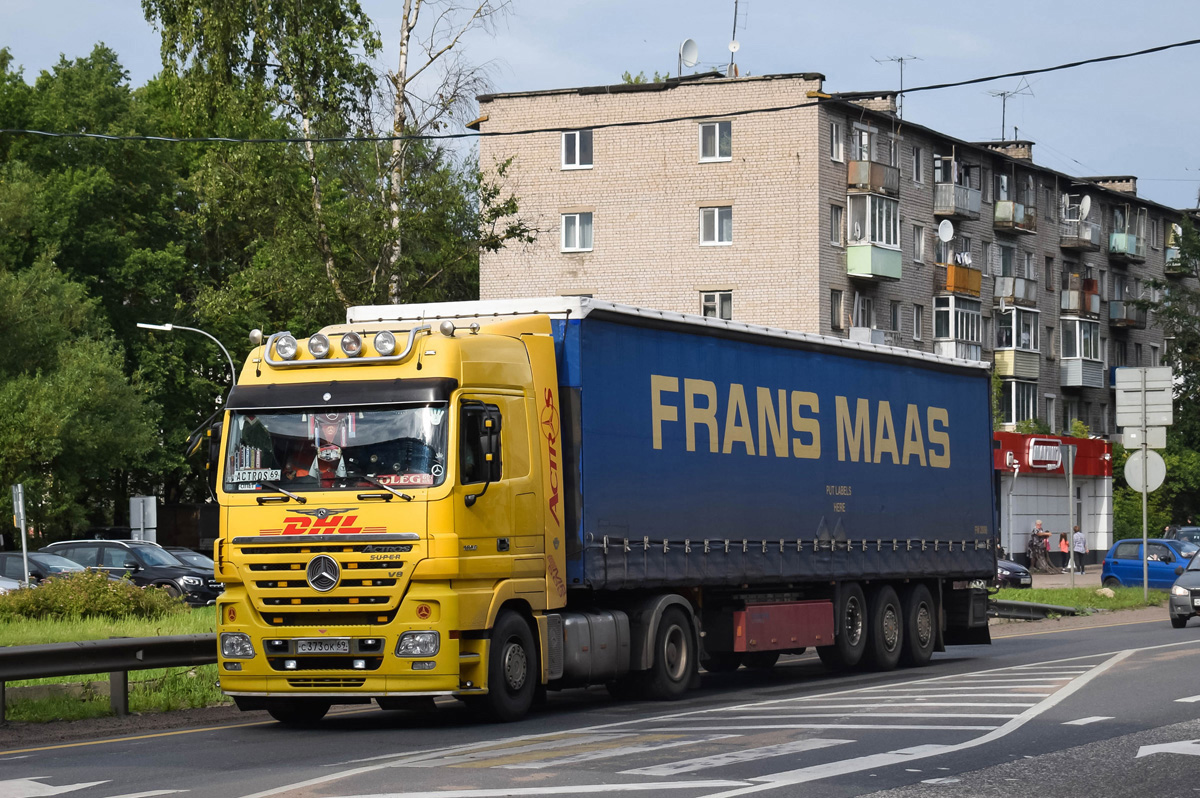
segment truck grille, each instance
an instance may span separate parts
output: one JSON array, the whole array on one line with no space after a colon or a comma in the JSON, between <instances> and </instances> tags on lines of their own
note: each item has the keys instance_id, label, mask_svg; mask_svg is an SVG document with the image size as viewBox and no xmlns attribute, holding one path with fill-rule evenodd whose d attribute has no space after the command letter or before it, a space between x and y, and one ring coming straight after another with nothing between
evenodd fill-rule
<instances>
[{"instance_id":1,"label":"truck grille","mask_svg":"<svg viewBox=\"0 0 1200 798\"><path fill-rule=\"evenodd\" d=\"M379 669L383 661L383 657L367 657L346 655L303 656L288 658L296 663L295 668L284 668L285 659L281 657L268 657L267 661L272 669L279 671L286 670L290 672L301 671L334 670L342 671L361 670L373 671ZM352 661L356 659L363 660L365 668L354 668Z\"/></svg>"},{"instance_id":2,"label":"truck grille","mask_svg":"<svg viewBox=\"0 0 1200 798\"><path fill-rule=\"evenodd\" d=\"M357 688L363 686L365 679L345 678L341 679L337 678L310 678L306 679L288 679L289 686L296 688L310 689L331 688Z\"/></svg>"}]
</instances>

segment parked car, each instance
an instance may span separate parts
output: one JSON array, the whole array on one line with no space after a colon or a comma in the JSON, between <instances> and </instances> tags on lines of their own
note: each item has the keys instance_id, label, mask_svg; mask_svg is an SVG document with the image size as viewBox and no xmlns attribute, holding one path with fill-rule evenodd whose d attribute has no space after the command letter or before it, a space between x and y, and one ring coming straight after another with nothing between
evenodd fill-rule
<instances>
[{"instance_id":1,"label":"parked car","mask_svg":"<svg viewBox=\"0 0 1200 798\"><path fill-rule=\"evenodd\" d=\"M1159 539L1148 540L1146 563L1150 588L1168 590L1174 585L1177 576L1176 569L1189 563L1200 549L1198 545L1187 540ZM1101 583L1107 587L1141 586L1143 582L1142 542L1139 538L1117 541L1106 554L1102 564Z\"/></svg>"},{"instance_id":2,"label":"parked car","mask_svg":"<svg viewBox=\"0 0 1200 798\"><path fill-rule=\"evenodd\" d=\"M1200 544L1200 526L1184 525L1166 527L1163 537L1169 539L1186 540L1195 543Z\"/></svg>"},{"instance_id":3,"label":"parked car","mask_svg":"<svg viewBox=\"0 0 1200 798\"><path fill-rule=\"evenodd\" d=\"M1175 567L1178 575L1171 589L1168 608L1170 620L1174 628L1183 628L1191 617L1200 613L1200 557L1193 557L1184 568Z\"/></svg>"},{"instance_id":4,"label":"parked car","mask_svg":"<svg viewBox=\"0 0 1200 798\"><path fill-rule=\"evenodd\" d=\"M213 571L185 564L157 544L145 541L121 540L87 540L83 541L62 541L45 546L41 551L58 554L76 562L85 567L97 567L117 576L127 575L138 586L162 586L170 595L183 597L191 606L204 606L214 604L223 587L214 577Z\"/></svg>"},{"instance_id":5,"label":"parked car","mask_svg":"<svg viewBox=\"0 0 1200 798\"><path fill-rule=\"evenodd\" d=\"M1008 560L1000 559L997 563L996 585L1000 588L1030 588L1032 584L1032 576L1030 571L1022 565Z\"/></svg>"},{"instance_id":6,"label":"parked car","mask_svg":"<svg viewBox=\"0 0 1200 798\"><path fill-rule=\"evenodd\" d=\"M213 573L215 568L215 563L212 558L206 555L184 547L176 547L168 546L163 548L185 564L202 569L209 573Z\"/></svg>"},{"instance_id":7,"label":"parked car","mask_svg":"<svg viewBox=\"0 0 1200 798\"><path fill-rule=\"evenodd\" d=\"M23 586L23 582L5 577L0 577L0 594L6 593L17 589Z\"/></svg>"},{"instance_id":8,"label":"parked car","mask_svg":"<svg viewBox=\"0 0 1200 798\"><path fill-rule=\"evenodd\" d=\"M37 582L64 574L87 571L82 565L59 555L46 552L35 551L27 553L28 563L28 576ZM22 553L18 551L0 553L0 576L21 581L26 580Z\"/></svg>"}]
</instances>

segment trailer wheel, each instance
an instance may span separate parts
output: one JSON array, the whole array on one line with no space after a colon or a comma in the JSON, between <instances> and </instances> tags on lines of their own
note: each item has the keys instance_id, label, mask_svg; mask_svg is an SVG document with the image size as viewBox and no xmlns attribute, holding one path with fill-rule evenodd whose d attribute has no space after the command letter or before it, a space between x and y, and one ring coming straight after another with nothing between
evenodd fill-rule
<instances>
[{"instance_id":1,"label":"trailer wheel","mask_svg":"<svg viewBox=\"0 0 1200 798\"><path fill-rule=\"evenodd\" d=\"M649 673L650 678L646 688L648 697L658 700L674 700L680 698L686 691L697 666L695 645L691 626L684 611L679 606L671 606L664 611L658 626L653 650L654 660Z\"/></svg>"},{"instance_id":2,"label":"trailer wheel","mask_svg":"<svg viewBox=\"0 0 1200 798\"><path fill-rule=\"evenodd\" d=\"M895 669L900 659L904 638L904 622L900 602L894 589L889 585L883 585L873 590L871 594L866 660L874 669L883 671Z\"/></svg>"},{"instance_id":3,"label":"trailer wheel","mask_svg":"<svg viewBox=\"0 0 1200 798\"><path fill-rule=\"evenodd\" d=\"M509 610L501 610L493 629L489 648L488 689L485 705L487 712L493 719L506 722L520 719L531 709L538 680L538 655L529 626L521 616Z\"/></svg>"},{"instance_id":4,"label":"trailer wheel","mask_svg":"<svg viewBox=\"0 0 1200 798\"><path fill-rule=\"evenodd\" d=\"M325 716L331 706L329 702L310 699L273 699L268 703L267 710L271 717L282 724L299 728L312 728L318 725L319 721Z\"/></svg>"},{"instance_id":5,"label":"trailer wheel","mask_svg":"<svg viewBox=\"0 0 1200 798\"><path fill-rule=\"evenodd\" d=\"M819 657L826 666L835 669L853 668L861 661L867 640L867 613L863 591L856 582L842 584L834 610L835 635L833 645L816 647Z\"/></svg>"},{"instance_id":6,"label":"trailer wheel","mask_svg":"<svg viewBox=\"0 0 1200 798\"><path fill-rule=\"evenodd\" d=\"M742 665L742 656L739 652L720 651L718 652L710 652L707 659L702 662L704 669L711 673L726 673L735 671Z\"/></svg>"},{"instance_id":7,"label":"trailer wheel","mask_svg":"<svg viewBox=\"0 0 1200 798\"><path fill-rule=\"evenodd\" d=\"M747 669L762 670L769 670L773 668L777 662L780 656L780 652L776 651L757 651L747 653L743 655L743 663Z\"/></svg>"},{"instance_id":8,"label":"trailer wheel","mask_svg":"<svg viewBox=\"0 0 1200 798\"><path fill-rule=\"evenodd\" d=\"M936 641L937 627L937 615L932 596L928 588L922 584L915 584L906 593L903 604L904 608L904 637L901 652L901 663L910 667L918 667L926 665L930 661Z\"/></svg>"}]
</instances>

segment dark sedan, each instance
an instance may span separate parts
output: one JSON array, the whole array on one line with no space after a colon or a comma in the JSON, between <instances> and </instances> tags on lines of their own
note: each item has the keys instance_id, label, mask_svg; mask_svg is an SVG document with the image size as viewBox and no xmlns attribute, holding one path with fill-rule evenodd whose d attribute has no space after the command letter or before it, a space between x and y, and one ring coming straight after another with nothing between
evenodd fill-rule
<instances>
[{"instance_id":1,"label":"dark sedan","mask_svg":"<svg viewBox=\"0 0 1200 798\"><path fill-rule=\"evenodd\" d=\"M1030 571L1023 566L1009 560L997 560L996 585L1000 588L1030 588L1032 584L1032 576Z\"/></svg>"},{"instance_id":2,"label":"dark sedan","mask_svg":"<svg viewBox=\"0 0 1200 798\"><path fill-rule=\"evenodd\" d=\"M1200 614L1200 558L1194 557L1187 563L1186 568L1177 567L1176 570L1179 574L1170 591L1169 608L1169 617L1173 626L1177 628L1183 628L1192 616Z\"/></svg>"}]
</instances>

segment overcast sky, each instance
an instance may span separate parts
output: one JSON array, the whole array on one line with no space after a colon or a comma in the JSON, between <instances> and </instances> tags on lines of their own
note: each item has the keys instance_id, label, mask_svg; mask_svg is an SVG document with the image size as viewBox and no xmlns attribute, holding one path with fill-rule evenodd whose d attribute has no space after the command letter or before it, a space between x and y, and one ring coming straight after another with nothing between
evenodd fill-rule
<instances>
[{"instance_id":1,"label":"overcast sky","mask_svg":"<svg viewBox=\"0 0 1200 798\"><path fill-rule=\"evenodd\" d=\"M945 0L859 0L855 3L740 0L736 60L743 75L820 71L830 92L899 88L899 65L874 59L916 55L904 65L906 88L1041 67L1200 38L1199 0L1094 0L1084 3L1055 0L1008 0L1002 3L950 3ZM1196 207L1200 183L1200 104L1196 100L1196 78L1200 73L1200 45L1029 78L1031 93L1008 99L1006 133L1035 141L1034 161L1075 176L1137 174L1141 196L1175 207ZM624 70L675 73L679 43L689 36L699 44L700 68L728 64L735 0L694 0L684 3L631 0L515 0L513 13L493 38L478 34L465 41L464 56L475 62L493 62L493 90L501 92L616 83ZM63 54L70 58L85 55L98 40L116 50L136 86L159 71L159 41L136 0L0 0L0 45L9 47L31 82ZM981 141L1001 138L1001 101L988 92L1018 89L1018 78L968 87L914 94L905 99L904 118L966 140ZM362 0L387 42L386 65L394 62L399 0Z\"/></svg>"}]
</instances>

